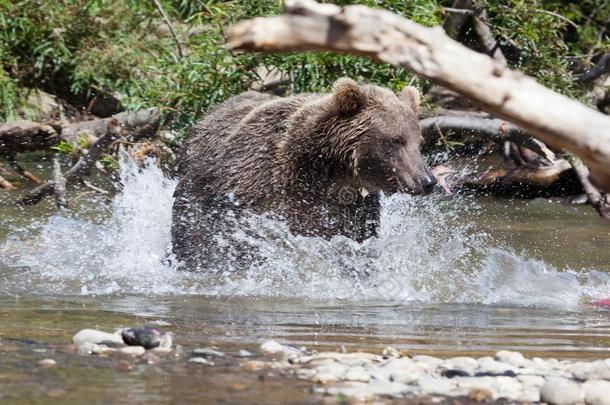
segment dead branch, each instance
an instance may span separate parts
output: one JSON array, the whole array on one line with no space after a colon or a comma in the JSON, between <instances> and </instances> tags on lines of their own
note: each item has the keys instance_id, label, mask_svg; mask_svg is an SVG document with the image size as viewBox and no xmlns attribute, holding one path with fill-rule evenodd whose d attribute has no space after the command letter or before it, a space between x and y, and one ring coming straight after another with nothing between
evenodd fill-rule
<instances>
[{"instance_id":1,"label":"dead branch","mask_svg":"<svg viewBox=\"0 0 610 405\"><path fill-rule=\"evenodd\" d=\"M97 161L107 147L113 142L124 135L124 131L119 126L117 120L112 120L108 122L108 129L105 135L101 136L91 147L86 155L80 158L77 163L72 166L64 175L66 184L69 184L87 174L96 161ZM55 181L47 181L47 182L33 189L23 198L16 203L19 205L34 205L41 201L43 198L56 192L56 185Z\"/></svg>"},{"instance_id":2,"label":"dead branch","mask_svg":"<svg viewBox=\"0 0 610 405\"><path fill-rule=\"evenodd\" d=\"M602 76L602 75L610 73L610 52L608 52L602 56L595 65L595 66L587 71L577 78L576 82L583 82L581 83L592 81Z\"/></svg>"},{"instance_id":3,"label":"dead branch","mask_svg":"<svg viewBox=\"0 0 610 405\"><path fill-rule=\"evenodd\" d=\"M233 50L266 51L294 51L317 50L334 51L366 56L405 68L419 75L443 85L473 100L484 109L523 128L557 150L567 149L577 155L589 166L593 183L605 190L610 190L610 118L576 101L550 90L520 72L512 70L486 55L472 51L452 40L440 28L427 28L387 11L358 5L342 7L330 4L319 4L311 0L287 0L285 14L280 16L254 19L242 22L228 31L228 47Z\"/></svg>"},{"instance_id":4,"label":"dead branch","mask_svg":"<svg viewBox=\"0 0 610 405\"><path fill-rule=\"evenodd\" d=\"M610 219L610 196L607 194L603 194L589 181L589 169L583 164L581 160L577 158L570 159L570 161L575 173L583 187L583 189L591 204L595 208L602 218Z\"/></svg>"},{"instance_id":5,"label":"dead branch","mask_svg":"<svg viewBox=\"0 0 610 405\"><path fill-rule=\"evenodd\" d=\"M509 141L528 148L547 160L552 159L549 155L549 150L541 143L520 128L504 120L482 115L478 113L447 111L445 115L436 116L427 118L420 121L420 126L427 145L429 145L437 140L442 133L451 132L460 134L460 140L469 141L483 141L490 140L502 146Z\"/></svg>"},{"instance_id":6,"label":"dead branch","mask_svg":"<svg viewBox=\"0 0 610 405\"><path fill-rule=\"evenodd\" d=\"M11 153L7 158L10 166L14 170L19 174L24 177L36 184L41 184L42 180L38 177L24 168L17 162L15 153Z\"/></svg>"}]
</instances>

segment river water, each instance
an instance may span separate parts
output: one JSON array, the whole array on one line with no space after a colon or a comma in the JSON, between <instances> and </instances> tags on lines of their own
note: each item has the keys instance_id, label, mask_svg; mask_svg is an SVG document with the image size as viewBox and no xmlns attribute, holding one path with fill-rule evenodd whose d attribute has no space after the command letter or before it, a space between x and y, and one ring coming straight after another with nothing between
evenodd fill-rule
<instances>
[{"instance_id":1,"label":"river water","mask_svg":"<svg viewBox=\"0 0 610 405\"><path fill-rule=\"evenodd\" d=\"M224 350L253 349L267 338L317 349L378 350L389 345L419 353L442 355L483 354L502 349L521 350L528 355L591 358L610 357L610 311L590 305L591 300L610 298L610 229L589 206L569 206L543 200L523 201L435 194L423 197L397 195L383 199L380 236L360 244L338 236L330 241L292 236L283 224L253 215L250 226L254 231L235 235L259 248L266 260L242 272L218 271L213 274L189 273L172 268L170 239L172 192L176 184L151 163L142 170L129 159L121 163L121 189L112 200L81 189L70 196L72 209L57 213L51 199L35 207L13 207L17 194L0 193L0 350L6 360L0 367L0 390L5 399L45 399L111 401L124 392L114 385L123 380L139 388L124 401L219 399L228 387L238 393L235 383L247 387L231 398L239 403L256 394L270 403L304 398L303 389L270 381L266 388L244 382L250 377L229 367L212 374L174 364L170 368L122 373L100 359L81 358L60 350L81 327L111 329L152 323L176 333L176 342L186 348L216 345ZM31 365L52 353L65 365L50 374ZM202 381L222 387L200 392ZM348 268L358 276L345 276ZM100 363L92 370L91 361Z\"/></svg>"}]
</instances>

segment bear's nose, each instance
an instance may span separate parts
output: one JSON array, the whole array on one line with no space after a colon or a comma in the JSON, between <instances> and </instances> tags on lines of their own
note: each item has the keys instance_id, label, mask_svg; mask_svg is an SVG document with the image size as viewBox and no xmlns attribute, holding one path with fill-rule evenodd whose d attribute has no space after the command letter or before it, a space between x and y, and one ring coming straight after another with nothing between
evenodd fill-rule
<instances>
[{"instance_id":1,"label":"bear's nose","mask_svg":"<svg viewBox=\"0 0 610 405\"><path fill-rule=\"evenodd\" d=\"M421 178L421 183L422 187L425 192L430 192L432 189L437 183L437 181L434 175L430 172L429 172Z\"/></svg>"}]
</instances>

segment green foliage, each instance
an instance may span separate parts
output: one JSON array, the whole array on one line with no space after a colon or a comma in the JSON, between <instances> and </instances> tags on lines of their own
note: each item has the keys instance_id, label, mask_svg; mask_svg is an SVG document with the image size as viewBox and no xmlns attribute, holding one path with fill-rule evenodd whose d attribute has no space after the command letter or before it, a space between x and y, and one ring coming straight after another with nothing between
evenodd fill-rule
<instances>
[{"instance_id":1,"label":"green foliage","mask_svg":"<svg viewBox=\"0 0 610 405\"><path fill-rule=\"evenodd\" d=\"M0 119L12 118L23 103L22 88L39 87L56 94L70 93L83 96L100 88L121 93L124 106L130 109L152 106L163 108L167 122L180 129L192 124L208 108L230 96L245 90L258 79L257 73L262 65L290 77L290 91L326 91L334 80L343 75L399 89L410 82L422 88L426 83L405 71L364 58L324 53L306 53L283 55L244 54L232 55L224 48L223 32L229 25L246 18L280 13L280 0L244 0L222 1L198 0L160 0L177 31L185 56L179 59L176 45L152 0L0 0ZM516 66L553 88L572 96L580 96L580 90L574 86L569 64L572 58L588 60L596 52L608 48L608 37L600 34L609 13L604 0L586 0L568 3L560 0L480 0L488 12L488 22L495 34L511 41L523 51ZM451 6L452 0L366 0L359 3L388 9L427 26L439 25L444 17L442 6ZM558 14L573 21L579 28L574 30L565 19L552 14ZM338 1L345 5L355 1Z\"/></svg>"},{"instance_id":2,"label":"green foliage","mask_svg":"<svg viewBox=\"0 0 610 405\"><path fill-rule=\"evenodd\" d=\"M56 145L50 148L60 153L70 156L75 156L78 152L75 146L74 145L63 140Z\"/></svg>"}]
</instances>

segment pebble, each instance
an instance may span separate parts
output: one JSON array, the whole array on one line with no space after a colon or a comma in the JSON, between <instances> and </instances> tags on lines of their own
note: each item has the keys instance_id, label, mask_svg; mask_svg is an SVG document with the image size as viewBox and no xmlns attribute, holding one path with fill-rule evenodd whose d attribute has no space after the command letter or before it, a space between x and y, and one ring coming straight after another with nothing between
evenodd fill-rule
<instances>
[{"instance_id":1,"label":"pebble","mask_svg":"<svg viewBox=\"0 0 610 405\"><path fill-rule=\"evenodd\" d=\"M143 355L146 351L145 347L139 346L128 346L118 349L119 353L130 356L134 357L138 357Z\"/></svg>"},{"instance_id":2,"label":"pebble","mask_svg":"<svg viewBox=\"0 0 610 405\"><path fill-rule=\"evenodd\" d=\"M367 372L365 368L361 366L354 366L349 368L345 374L345 379L349 381L354 381L367 382L371 379L371 375Z\"/></svg>"},{"instance_id":3,"label":"pebble","mask_svg":"<svg viewBox=\"0 0 610 405\"><path fill-rule=\"evenodd\" d=\"M54 366L57 364L55 360L50 358L48 359L44 359L39 361L38 364L43 367L45 368L49 368Z\"/></svg>"},{"instance_id":4,"label":"pebble","mask_svg":"<svg viewBox=\"0 0 610 405\"><path fill-rule=\"evenodd\" d=\"M109 349L95 343L85 341L85 342L81 343L77 345L77 354L82 355L101 354Z\"/></svg>"},{"instance_id":5,"label":"pebble","mask_svg":"<svg viewBox=\"0 0 610 405\"><path fill-rule=\"evenodd\" d=\"M580 404L584 402L584 393L582 387L577 383L566 378L552 377L547 380L541 390L541 401L546 402L551 405L563 405Z\"/></svg>"},{"instance_id":6,"label":"pebble","mask_svg":"<svg viewBox=\"0 0 610 405\"><path fill-rule=\"evenodd\" d=\"M518 352L510 351L502 350L504 351L498 351L494 358L500 362L505 363L511 365L515 367L527 367L530 363L522 354Z\"/></svg>"},{"instance_id":7,"label":"pebble","mask_svg":"<svg viewBox=\"0 0 610 405\"><path fill-rule=\"evenodd\" d=\"M264 353L268 354L272 354L283 353L284 351L284 346L274 340L268 340L263 343L260 348Z\"/></svg>"},{"instance_id":8,"label":"pebble","mask_svg":"<svg viewBox=\"0 0 610 405\"><path fill-rule=\"evenodd\" d=\"M237 351L236 357L240 357L244 358L247 357L251 357L254 355L250 351L242 349L241 351L240 349L238 353Z\"/></svg>"},{"instance_id":9,"label":"pebble","mask_svg":"<svg viewBox=\"0 0 610 405\"><path fill-rule=\"evenodd\" d=\"M224 357L225 353L219 351L212 348L197 348L193 350L193 354L198 355L200 355L206 357Z\"/></svg>"},{"instance_id":10,"label":"pebble","mask_svg":"<svg viewBox=\"0 0 610 405\"><path fill-rule=\"evenodd\" d=\"M116 344L123 344L123 338L118 334L114 334L92 329L83 329L74 335L72 339L73 343L79 346L86 343L101 344L106 342Z\"/></svg>"},{"instance_id":11,"label":"pebble","mask_svg":"<svg viewBox=\"0 0 610 405\"><path fill-rule=\"evenodd\" d=\"M215 365L215 363L210 361L207 359L203 357L193 357L188 360L188 362L192 363L196 363L201 364L213 366Z\"/></svg>"},{"instance_id":12,"label":"pebble","mask_svg":"<svg viewBox=\"0 0 610 405\"><path fill-rule=\"evenodd\" d=\"M610 405L610 381L600 380L591 380L584 383L583 387L585 391L585 403L588 405Z\"/></svg>"},{"instance_id":13,"label":"pebble","mask_svg":"<svg viewBox=\"0 0 610 405\"><path fill-rule=\"evenodd\" d=\"M151 349L158 347L171 348L173 341L173 335L170 333L164 333L155 328L149 327L145 327L143 328L131 328L123 329L121 332L122 341L129 346L141 346L147 349Z\"/></svg>"},{"instance_id":14,"label":"pebble","mask_svg":"<svg viewBox=\"0 0 610 405\"><path fill-rule=\"evenodd\" d=\"M500 351L493 357L472 358L466 356L442 359L431 356L396 357L386 348L381 356L370 353L323 352L290 357L289 361L249 361L242 364L245 368L255 371L266 369L291 369L298 378L318 383L313 392L334 395L341 395L356 401L374 401L383 397L409 398L424 395L434 401L455 397L464 397L474 401L502 400L511 403L528 403L544 402L554 405L582 405L586 401L586 405L610 405L610 379L591 379L581 384L573 379L573 375L585 376L606 375L610 361L602 360L587 363L553 359L525 358L520 352ZM261 347L267 352L286 352L286 346L269 340Z\"/></svg>"}]
</instances>

